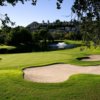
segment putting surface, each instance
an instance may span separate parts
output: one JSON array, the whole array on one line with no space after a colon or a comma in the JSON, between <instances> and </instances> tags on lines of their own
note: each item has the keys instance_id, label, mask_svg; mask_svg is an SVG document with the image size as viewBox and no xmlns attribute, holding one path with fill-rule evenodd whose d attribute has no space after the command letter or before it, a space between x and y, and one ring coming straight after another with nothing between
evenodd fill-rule
<instances>
[{"instance_id":1,"label":"putting surface","mask_svg":"<svg viewBox=\"0 0 100 100\"><path fill-rule=\"evenodd\" d=\"M51 65L42 67L32 68L26 68L24 71L23 69L24 73L24 78L25 80L29 80L34 82L47 83L52 83L63 82L67 80L67 78L68 80L70 76L76 74L95 74L100 75L100 65L98 66L89 66L85 67L72 65L68 64L54 64L56 65Z\"/></svg>"}]
</instances>

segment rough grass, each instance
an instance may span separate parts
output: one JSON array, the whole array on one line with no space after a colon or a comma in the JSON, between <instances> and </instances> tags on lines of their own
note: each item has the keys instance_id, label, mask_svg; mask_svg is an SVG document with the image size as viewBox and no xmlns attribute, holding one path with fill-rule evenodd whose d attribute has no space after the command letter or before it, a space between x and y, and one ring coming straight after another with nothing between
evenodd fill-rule
<instances>
[{"instance_id":1,"label":"rough grass","mask_svg":"<svg viewBox=\"0 0 100 100\"><path fill-rule=\"evenodd\" d=\"M76 60L77 57L80 57L85 56L91 54L100 54L100 48L94 49L93 48L89 49L85 49L84 51L80 51L80 49L78 48L73 48L75 49L62 50L47 52L40 52L34 53L36 52L29 53L11 54L0 54L0 58L2 58L2 60L0 60L0 100L100 100L100 76L98 75L88 75L84 74L76 75L71 76L70 79L62 83L49 84L41 83L35 83L23 80L23 74L22 69L26 67L32 66L36 66L45 65L49 64L62 62L63 63L67 63L79 65L99 65L100 63L100 61L96 61L90 62L92 61L84 62Z\"/></svg>"}]
</instances>

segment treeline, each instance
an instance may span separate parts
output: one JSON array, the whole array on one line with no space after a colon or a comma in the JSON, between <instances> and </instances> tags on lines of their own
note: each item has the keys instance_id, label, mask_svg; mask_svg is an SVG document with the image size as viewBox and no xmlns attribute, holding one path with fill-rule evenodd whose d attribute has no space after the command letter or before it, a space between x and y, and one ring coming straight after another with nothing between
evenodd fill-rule
<instances>
[{"instance_id":1,"label":"treeline","mask_svg":"<svg viewBox=\"0 0 100 100\"><path fill-rule=\"evenodd\" d=\"M26 51L24 52L29 51L34 51L32 50L38 51L43 50L41 51L46 50L50 49L49 48L49 46L48 45L55 42L55 40L73 39L74 40L81 39L79 35L77 33L73 33L69 32L70 33L64 33L57 31L53 32L53 33L48 30L48 28L44 28L33 32L31 32L25 28L20 26L13 28L8 27L4 27L0 32L0 44L8 45L17 46L15 47L19 50L16 50L20 52L21 50L22 52Z\"/></svg>"},{"instance_id":2,"label":"treeline","mask_svg":"<svg viewBox=\"0 0 100 100\"><path fill-rule=\"evenodd\" d=\"M30 46L30 48L36 50L34 49L38 50L37 49L39 50L43 48L48 44L46 43L53 41L52 37L50 35L46 29L42 29L36 32L30 33L32 32L29 32L26 28L18 26L18 27L13 28L7 27L1 30L0 33L0 44L11 45L18 47L27 47L28 45L28 49Z\"/></svg>"},{"instance_id":3,"label":"treeline","mask_svg":"<svg viewBox=\"0 0 100 100\"><path fill-rule=\"evenodd\" d=\"M28 29L30 30L28 31L34 32L32 31L37 30L43 28L48 28L50 31L50 29L54 29L54 30L63 28L63 30L68 31L64 28L68 27L66 28L72 29L70 28L75 28L75 23L74 25L75 21L70 22L57 20L51 23L49 21L49 19L47 22L43 21L41 22L43 23L33 22L25 27Z\"/></svg>"}]
</instances>

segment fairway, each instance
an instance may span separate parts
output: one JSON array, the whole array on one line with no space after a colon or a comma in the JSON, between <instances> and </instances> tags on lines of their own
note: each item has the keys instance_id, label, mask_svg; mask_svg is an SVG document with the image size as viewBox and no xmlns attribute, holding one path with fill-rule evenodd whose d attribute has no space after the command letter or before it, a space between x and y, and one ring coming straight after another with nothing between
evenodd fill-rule
<instances>
[{"instance_id":1,"label":"fairway","mask_svg":"<svg viewBox=\"0 0 100 100\"><path fill-rule=\"evenodd\" d=\"M93 48L89 49L85 49L84 51L80 51L80 49L79 47L77 48L63 50L44 52L36 52L28 53L4 54L0 54L0 59L1 57L0 64L0 99L3 100L100 100L100 75L80 74L70 76L70 78L66 81L59 83L37 83L28 81L23 79L23 69L29 67L35 67L53 64L58 63L62 63L76 65L87 67L86 66L100 65L100 61L81 61L76 58L82 57L93 54L100 54L100 48L94 49Z\"/></svg>"}]
</instances>

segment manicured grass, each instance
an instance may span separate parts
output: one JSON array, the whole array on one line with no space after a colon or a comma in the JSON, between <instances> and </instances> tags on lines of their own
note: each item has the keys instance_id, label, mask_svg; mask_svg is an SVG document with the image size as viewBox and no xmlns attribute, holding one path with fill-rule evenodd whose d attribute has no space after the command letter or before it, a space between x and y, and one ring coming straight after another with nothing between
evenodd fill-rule
<instances>
[{"instance_id":1,"label":"manicured grass","mask_svg":"<svg viewBox=\"0 0 100 100\"><path fill-rule=\"evenodd\" d=\"M78 41L77 39L77 41L69 40L65 40L63 41L67 44L74 44L79 45L83 45L83 42L82 41Z\"/></svg>"},{"instance_id":2,"label":"manicured grass","mask_svg":"<svg viewBox=\"0 0 100 100\"><path fill-rule=\"evenodd\" d=\"M100 76L94 75L83 75L83 74L71 76L71 78L67 81L63 83L54 84L50 84L34 83L26 81L22 79L22 75L21 71L17 70L11 70L7 71L3 70L1 74L0 72L0 99L3 100L100 100Z\"/></svg>"},{"instance_id":3,"label":"manicured grass","mask_svg":"<svg viewBox=\"0 0 100 100\"><path fill-rule=\"evenodd\" d=\"M0 69L14 69L23 68L31 66L37 66L50 64L55 63L69 63L79 65L96 65L100 64L100 62L98 61L90 62L92 61L86 62L80 61L76 59L76 58L90 54L100 54L100 50L99 48L95 50L96 49L90 48L92 49L87 49L83 51L79 51L81 50L78 48L73 48L75 49L62 50L47 52L39 52L35 53L37 52L28 53L12 54L0 54L0 58L2 58L2 60L0 60Z\"/></svg>"},{"instance_id":4,"label":"manicured grass","mask_svg":"<svg viewBox=\"0 0 100 100\"><path fill-rule=\"evenodd\" d=\"M6 49L10 50L11 49L15 49L17 47L12 46L2 45L0 45L0 49Z\"/></svg>"},{"instance_id":5,"label":"manicured grass","mask_svg":"<svg viewBox=\"0 0 100 100\"><path fill-rule=\"evenodd\" d=\"M62 83L49 84L41 83L35 83L27 81L23 79L23 74L22 69L26 67L33 66L38 66L50 64L55 63L67 63L79 65L100 65L100 63L99 61L95 61L91 62L92 61L85 62L79 61L75 58L85 56L91 54L100 54L100 48L94 49L93 48L89 49L85 49L84 51L80 51L80 48L73 48L75 49L62 50L46 52L35 52L29 53L11 54L0 54L0 58L2 58L0 61L0 100L100 100L100 76L98 75L84 75L86 74L75 75L71 76L70 79Z\"/></svg>"}]
</instances>

